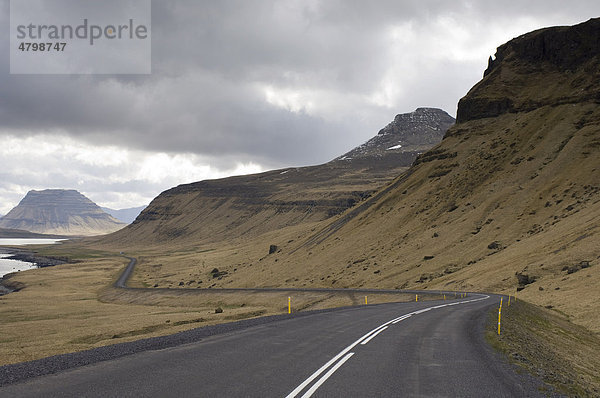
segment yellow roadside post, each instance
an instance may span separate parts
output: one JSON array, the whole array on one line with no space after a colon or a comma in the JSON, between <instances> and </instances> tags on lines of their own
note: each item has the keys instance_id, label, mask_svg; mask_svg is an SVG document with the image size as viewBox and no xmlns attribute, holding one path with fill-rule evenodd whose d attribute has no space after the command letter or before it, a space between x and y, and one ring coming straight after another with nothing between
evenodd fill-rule
<instances>
[{"instance_id":1,"label":"yellow roadside post","mask_svg":"<svg viewBox=\"0 0 600 398\"><path fill-rule=\"evenodd\" d=\"M368 305L367 295L366 297L365 295L365 305Z\"/></svg>"},{"instance_id":2,"label":"yellow roadside post","mask_svg":"<svg viewBox=\"0 0 600 398\"><path fill-rule=\"evenodd\" d=\"M291 297L288 297L288 314L291 314Z\"/></svg>"},{"instance_id":3,"label":"yellow roadside post","mask_svg":"<svg viewBox=\"0 0 600 398\"><path fill-rule=\"evenodd\" d=\"M446 299L446 295L444 293L444 302Z\"/></svg>"},{"instance_id":4,"label":"yellow roadside post","mask_svg":"<svg viewBox=\"0 0 600 398\"><path fill-rule=\"evenodd\" d=\"M501 329L501 316L502 302L503 298L501 296L500 307L499 305L498 320L498 335L500 335Z\"/></svg>"},{"instance_id":5,"label":"yellow roadside post","mask_svg":"<svg viewBox=\"0 0 600 398\"><path fill-rule=\"evenodd\" d=\"M418 302L418 294L416 294L415 297L415 301Z\"/></svg>"}]
</instances>

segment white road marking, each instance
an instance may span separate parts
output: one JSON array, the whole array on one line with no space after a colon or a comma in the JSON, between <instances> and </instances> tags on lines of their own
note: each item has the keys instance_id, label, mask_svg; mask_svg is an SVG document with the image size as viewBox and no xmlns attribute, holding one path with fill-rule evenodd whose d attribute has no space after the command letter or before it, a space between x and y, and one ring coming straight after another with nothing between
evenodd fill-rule
<instances>
[{"instance_id":1,"label":"white road marking","mask_svg":"<svg viewBox=\"0 0 600 398\"><path fill-rule=\"evenodd\" d=\"M388 323L381 325L378 327L372 330L361 338L361 340L367 339L370 338L371 335L374 334L378 333L380 329L386 326L389 322Z\"/></svg>"},{"instance_id":2,"label":"white road marking","mask_svg":"<svg viewBox=\"0 0 600 398\"><path fill-rule=\"evenodd\" d=\"M307 398L311 397L316 390L341 366L351 357L355 354L350 352L343 358L333 367L322 377L300 398Z\"/></svg>"},{"instance_id":3,"label":"white road marking","mask_svg":"<svg viewBox=\"0 0 600 398\"><path fill-rule=\"evenodd\" d=\"M411 317L412 316L411 314L407 314L407 315L402 316L391 321L393 322L390 323L395 324L401 321Z\"/></svg>"},{"instance_id":4,"label":"white road marking","mask_svg":"<svg viewBox=\"0 0 600 398\"><path fill-rule=\"evenodd\" d=\"M430 308L426 308L418 311L413 312L412 314L416 315L419 314L429 311L433 308L432 307L428 307Z\"/></svg>"},{"instance_id":5,"label":"white road marking","mask_svg":"<svg viewBox=\"0 0 600 398\"><path fill-rule=\"evenodd\" d=\"M365 345L366 344L370 341L380 333L384 331L384 330L388 328L388 326L386 326L382 328L375 333L374 333L369 337L365 340L360 343L361 345Z\"/></svg>"},{"instance_id":6,"label":"white road marking","mask_svg":"<svg viewBox=\"0 0 600 398\"><path fill-rule=\"evenodd\" d=\"M372 330L367 333L350 345L343 350L324 365L316 371L290 393L285 398L291 398L295 397L309 384L323 372L328 368L340 358L357 345L363 340L381 328L388 324L384 324Z\"/></svg>"},{"instance_id":7,"label":"white road marking","mask_svg":"<svg viewBox=\"0 0 600 398\"><path fill-rule=\"evenodd\" d=\"M388 325L397 323L414 315L423 313L435 308L439 308L484 300L489 298L488 294L483 297L470 300L429 307L400 316L385 323L370 331L344 349L310 376L285 397L288 398L294 398L316 378L333 364L336 364L304 394L301 398L308 398L340 367L355 353L347 354L350 350L360 343L364 345L377 335L388 327ZM336 363L342 356L344 356L340 361Z\"/></svg>"}]
</instances>

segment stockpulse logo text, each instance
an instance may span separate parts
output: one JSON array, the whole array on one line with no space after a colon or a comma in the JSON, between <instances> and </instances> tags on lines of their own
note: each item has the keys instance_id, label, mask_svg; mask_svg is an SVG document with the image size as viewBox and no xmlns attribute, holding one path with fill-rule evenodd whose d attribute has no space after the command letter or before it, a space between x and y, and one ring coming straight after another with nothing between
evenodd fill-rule
<instances>
[{"instance_id":1,"label":"stockpulse logo text","mask_svg":"<svg viewBox=\"0 0 600 398\"><path fill-rule=\"evenodd\" d=\"M116 25L106 25L102 26L98 25L88 24L88 19L84 19L82 24L75 27L72 25L39 25L31 23L27 25L17 25L17 39L57 40L76 39L89 40L89 45L94 45L94 42L103 39L115 40L116 39L146 39L148 36L148 28L142 24L135 24L133 19L129 19L128 24Z\"/></svg>"}]
</instances>

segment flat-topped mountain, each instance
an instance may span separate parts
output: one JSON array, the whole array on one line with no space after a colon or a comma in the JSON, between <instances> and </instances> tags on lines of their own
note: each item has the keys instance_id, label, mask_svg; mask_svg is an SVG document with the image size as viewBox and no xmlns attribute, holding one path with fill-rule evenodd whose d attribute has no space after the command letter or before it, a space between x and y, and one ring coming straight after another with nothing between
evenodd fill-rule
<instances>
[{"instance_id":1,"label":"flat-topped mountain","mask_svg":"<svg viewBox=\"0 0 600 398\"><path fill-rule=\"evenodd\" d=\"M407 169L418 155L440 141L448 128L454 123L454 119L441 109L421 108L414 112L398 116L374 138L348 154L322 165L306 167L294 167L251 175L204 181L179 186L161 193L138 217L129 227L104 239L104 241L122 244L151 243L162 243L174 241L212 242L240 237L250 237L281 228L308 222L318 222L340 213L364 199ZM401 142L405 143L405 147L397 147Z\"/></svg>"},{"instance_id":2,"label":"flat-topped mountain","mask_svg":"<svg viewBox=\"0 0 600 398\"><path fill-rule=\"evenodd\" d=\"M18 229L38 233L71 236L88 236L106 234L120 229L125 225L100 209L100 207L76 190L50 189L39 191L32 190L23 198L19 204L0 220L0 228Z\"/></svg>"}]
</instances>

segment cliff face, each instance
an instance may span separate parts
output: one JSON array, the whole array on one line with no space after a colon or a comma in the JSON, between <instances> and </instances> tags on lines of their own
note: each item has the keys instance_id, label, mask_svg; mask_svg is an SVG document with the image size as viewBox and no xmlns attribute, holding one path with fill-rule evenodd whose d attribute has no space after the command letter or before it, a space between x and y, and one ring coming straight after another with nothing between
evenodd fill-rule
<instances>
[{"instance_id":1,"label":"cliff face","mask_svg":"<svg viewBox=\"0 0 600 398\"><path fill-rule=\"evenodd\" d=\"M472 120L498 116L504 114L531 111L547 105L554 106L587 102L600 103L600 71L597 66L600 52L600 17L575 26L547 28L525 34L510 41L498 48L494 59L490 58L488 67L484 74L484 79L470 90L466 97L460 100L457 113L457 124Z\"/></svg>"},{"instance_id":2,"label":"cliff face","mask_svg":"<svg viewBox=\"0 0 600 398\"><path fill-rule=\"evenodd\" d=\"M427 108L403 115L396 116L395 120L370 141L345 155L323 165L278 170L252 175L197 182L176 187L162 193L141 213L133 224L121 231L104 239L105 243L134 244L138 242L154 243L181 242L213 242L242 237L251 237L282 228L301 224L321 221L340 213L364 199L407 169L418 155L440 141L454 120L442 110Z\"/></svg>"},{"instance_id":3,"label":"cliff face","mask_svg":"<svg viewBox=\"0 0 600 398\"><path fill-rule=\"evenodd\" d=\"M103 211L93 202L75 190L50 189L41 191L31 191L23 198L19 204L0 220L0 227L4 228L19 229L37 233L76 236L87 236L104 234L116 231L125 225Z\"/></svg>"}]
</instances>

